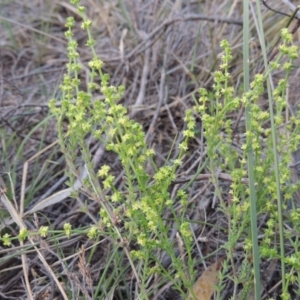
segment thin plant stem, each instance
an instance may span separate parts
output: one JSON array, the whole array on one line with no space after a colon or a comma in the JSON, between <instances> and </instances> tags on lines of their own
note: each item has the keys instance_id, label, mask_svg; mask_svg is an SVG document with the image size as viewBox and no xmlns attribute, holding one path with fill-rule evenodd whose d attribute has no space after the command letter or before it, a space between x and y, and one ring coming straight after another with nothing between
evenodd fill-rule
<instances>
[{"instance_id":1,"label":"thin plant stem","mask_svg":"<svg viewBox=\"0 0 300 300\"><path fill-rule=\"evenodd\" d=\"M258 242L257 218L257 214L256 201L257 201L255 185L254 168L254 155L251 141L248 144L247 156L248 170L249 181L250 199L250 211L251 227L252 249L253 254L254 276L254 286L255 298L256 300L261 299L260 282L260 271L259 266L260 260ZM244 82L244 92L249 91L250 87L250 83L249 74L250 70L249 65L249 0L243 0L243 16L244 20L243 25L243 60ZM248 133L251 129L251 120L250 111L251 109L249 105L246 105L245 111L246 119L246 129Z\"/></svg>"},{"instance_id":2,"label":"thin plant stem","mask_svg":"<svg viewBox=\"0 0 300 300\"><path fill-rule=\"evenodd\" d=\"M270 72L267 78L267 87L269 106L271 126L272 146L273 150L274 164L274 170L276 182L276 194L277 200L278 218L278 222L280 242L281 267L282 291L286 290L285 262L284 258L285 256L285 252L283 222L282 199L280 186L279 165L277 149L276 130L276 126L274 121L273 100L271 88L271 75ZM266 73L269 69L268 63L267 52L263 35L263 27L261 11L260 2L259 0L256 0L257 12L258 20L260 31L259 37Z\"/></svg>"}]
</instances>

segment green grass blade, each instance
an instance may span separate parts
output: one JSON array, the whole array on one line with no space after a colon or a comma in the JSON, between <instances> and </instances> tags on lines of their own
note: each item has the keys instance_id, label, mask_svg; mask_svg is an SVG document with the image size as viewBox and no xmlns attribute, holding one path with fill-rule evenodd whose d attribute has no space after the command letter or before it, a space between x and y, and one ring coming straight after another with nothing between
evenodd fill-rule
<instances>
[{"instance_id":1,"label":"green grass blade","mask_svg":"<svg viewBox=\"0 0 300 300\"><path fill-rule=\"evenodd\" d=\"M259 266L260 260L258 242L257 217L256 200L257 200L255 187L254 168L254 155L252 147L252 143L249 143L248 154L247 152L248 164L249 187L250 191L250 207L251 229L251 234L253 250L254 281L255 297L256 300L261 299L260 296L261 293L260 288L260 270ZM244 92L249 91L250 87L250 80L249 75L250 71L249 64L249 1L244 0L243 15L243 59L244 81ZM251 120L250 111L250 107L246 106L245 110L246 120L246 128L247 132L251 130L250 127Z\"/></svg>"},{"instance_id":2,"label":"green grass blade","mask_svg":"<svg viewBox=\"0 0 300 300\"><path fill-rule=\"evenodd\" d=\"M276 181L276 191L278 214L278 222L280 241L281 268L282 290L283 292L285 289L286 282L285 275L285 260L284 262L285 252L284 237L283 222L282 199L280 185L279 165L277 149L276 130L276 126L274 121L273 100L272 92L271 87L271 74L269 71L269 67L268 63L267 52L265 43L262 19L261 9L260 5L260 1L256 0L257 11L259 30L259 38L262 51L263 58L265 70L266 74L269 74L267 81L267 87L269 106L271 126L272 143L273 149L274 165L274 169Z\"/></svg>"}]
</instances>

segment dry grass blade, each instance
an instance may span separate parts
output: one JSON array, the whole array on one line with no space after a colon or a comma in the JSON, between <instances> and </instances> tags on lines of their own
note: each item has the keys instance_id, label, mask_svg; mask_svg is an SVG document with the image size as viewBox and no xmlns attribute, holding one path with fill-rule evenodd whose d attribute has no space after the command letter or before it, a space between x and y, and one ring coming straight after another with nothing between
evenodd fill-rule
<instances>
[{"instance_id":1,"label":"dry grass blade","mask_svg":"<svg viewBox=\"0 0 300 300\"><path fill-rule=\"evenodd\" d=\"M0 190L0 196L1 202L9 213L14 222L18 225L20 229L22 228L26 228L25 224L24 224L22 219L19 214L13 206L11 202L7 197L3 190L1 188Z\"/></svg>"},{"instance_id":2,"label":"dry grass blade","mask_svg":"<svg viewBox=\"0 0 300 300\"><path fill-rule=\"evenodd\" d=\"M54 194L39 202L33 207L29 210L24 213L24 216L40 211L45 208L58 203L69 197L70 197L72 191L77 190L81 187L83 181L88 175L86 168L84 168L84 169L80 177L80 178L77 179L72 188L68 188L60 191ZM102 156L104 151L103 147L99 147L94 156L93 161L94 164L97 164L100 160ZM47 148L33 156L33 157L26 162L24 166L23 177L24 178L26 178L27 173L28 167L28 163L38 156L39 155L48 149L48 147ZM24 192L23 191L23 195L22 199L24 199ZM53 144L49 146L49 147L55 145ZM25 179L24 184L27 180ZM95 223L97 223L96 220Z\"/></svg>"},{"instance_id":3,"label":"dry grass blade","mask_svg":"<svg viewBox=\"0 0 300 300\"><path fill-rule=\"evenodd\" d=\"M58 143L58 141L55 141L55 142L46 147L41 151L37 153L34 155L24 163L22 180L22 184L20 201L21 205L20 206L20 214L23 215L24 211L25 192L26 188L26 182L28 170L29 163L31 162L39 156L50 149Z\"/></svg>"},{"instance_id":4,"label":"dry grass blade","mask_svg":"<svg viewBox=\"0 0 300 300\"><path fill-rule=\"evenodd\" d=\"M54 280L56 284L59 289L64 300L68 300L69 299L66 293L63 288L61 283L58 279L56 275L47 262L39 249L35 246L34 246L34 250L35 249L37 253L39 258L50 275ZM29 238L30 242L34 245L34 243L33 239L31 238Z\"/></svg>"},{"instance_id":5,"label":"dry grass blade","mask_svg":"<svg viewBox=\"0 0 300 300\"><path fill-rule=\"evenodd\" d=\"M1 199L0 197L2 203L10 214L16 224L18 224L19 228L22 229L26 228L25 224L17 212L14 208L9 200L6 196L1 189L0 194ZM53 271L48 264L38 248L36 247L34 242L32 238L29 238L29 239L37 253L44 266L52 277L56 283L62 295L65 300L69 300L61 284ZM24 275L26 279L27 286L30 299L34 299L32 295L31 289L28 278L28 270L26 262L26 257L23 253L22 258L24 273Z\"/></svg>"},{"instance_id":6,"label":"dry grass blade","mask_svg":"<svg viewBox=\"0 0 300 300\"><path fill-rule=\"evenodd\" d=\"M4 206L11 216L16 224L18 224L19 228L22 229L26 228L26 227L22 220L20 216L15 209L12 204L7 197L3 190L0 188L0 201ZM22 262L23 272L25 279L27 290L28 296L30 300L34 300L28 276L28 268L26 256L27 255L23 254L21 256ZM23 245L23 242L20 242L21 246Z\"/></svg>"},{"instance_id":7,"label":"dry grass blade","mask_svg":"<svg viewBox=\"0 0 300 300\"><path fill-rule=\"evenodd\" d=\"M21 23L11 19L0 16L0 20L7 21L5 22L9 22L18 26L23 27L33 32L43 35L59 42L63 44L67 45L67 41L65 40L63 40L53 35L48 34L45 32L39 30L27 25Z\"/></svg>"}]
</instances>

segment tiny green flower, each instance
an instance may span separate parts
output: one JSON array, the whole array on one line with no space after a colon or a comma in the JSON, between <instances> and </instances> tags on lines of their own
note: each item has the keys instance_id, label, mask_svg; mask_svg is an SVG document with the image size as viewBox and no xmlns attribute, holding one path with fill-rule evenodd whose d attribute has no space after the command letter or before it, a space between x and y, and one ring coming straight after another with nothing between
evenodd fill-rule
<instances>
[{"instance_id":1,"label":"tiny green flower","mask_svg":"<svg viewBox=\"0 0 300 300\"><path fill-rule=\"evenodd\" d=\"M24 241L26 238L28 234L28 230L25 228L24 228L20 229L20 231L18 237L20 241Z\"/></svg>"},{"instance_id":2,"label":"tiny green flower","mask_svg":"<svg viewBox=\"0 0 300 300\"><path fill-rule=\"evenodd\" d=\"M41 226L39 230L39 233L41 237L46 237L48 233L49 227L47 226Z\"/></svg>"},{"instance_id":3,"label":"tiny green flower","mask_svg":"<svg viewBox=\"0 0 300 300\"><path fill-rule=\"evenodd\" d=\"M190 240L192 239L192 235L190 227L188 222L183 222L180 227L180 231L183 237L184 237Z\"/></svg>"},{"instance_id":4,"label":"tiny green flower","mask_svg":"<svg viewBox=\"0 0 300 300\"><path fill-rule=\"evenodd\" d=\"M182 165L182 160L178 158L176 159L175 159L173 163L174 163L174 166L178 166L177 167Z\"/></svg>"},{"instance_id":5,"label":"tiny green flower","mask_svg":"<svg viewBox=\"0 0 300 300\"><path fill-rule=\"evenodd\" d=\"M99 58L95 57L88 63L88 64L90 68L98 69L98 70L102 68L103 67L103 63Z\"/></svg>"},{"instance_id":6,"label":"tiny green flower","mask_svg":"<svg viewBox=\"0 0 300 300\"><path fill-rule=\"evenodd\" d=\"M145 247L147 242L147 238L145 234L146 233L141 233L138 237L137 240L138 244L139 244L144 247L144 245Z\"/></svg>"},{"instance_id":7,"label":"tiny green flower","mask_svg":"<svg viewBox=\"0 0 300 300\"><path fill-rule=\"evenodd\" d=\"M189 130L185 130L184 132L183 130L183 136L185 137L192 138L196 135L195 134L193 131Z\"/></svg>"},{"instance_id":8,"label":"tiny green flower","mask_svg":"<svg viewBox=\"0 0 300 300\"><path fill-rule=\"evenodd\" d=\"M11 242L10 235L6 233L1 239L2 239L4 247L5 246L10 246L11 244Z\"/></svg>"},{"instance_id":9,"label":"tiny green flower","mask_svg":"<svg viewBox=\"0 0 300 300\"><path fill-rule=\"evenodd\" d=\"M133 259L136 259L141 260L145 259L145 252L140 250L132 250L130 253Z\"/></svg>"},{"instance_id":10,"label":"tiny green flower","mask_svg":"<svg viewBox=\"0 0 300 300\"><path fill-rule=\"evenodd\" d=\"M104 189L108 189L112 187L114 179L115 179L115 177L111 175L108 175L104 181L103 180L103 185Z\"/></svg>"},{"instance_id":11,"label":"tiny green flower","mask_svg":"<svg viewBox=\"0 0 300 300\"><path fill-rule=\"evenodd\" d=\"M271 61L270 63L270 67L274 70L278 69L280 66L280 64L279 63L275 61Z\"/></svg>"},{"instance_id":12,"label":"tiny green flower","mask_svg":"<svg viewBox=\"0 0 300 300\"><path fill-rule=\"evenodd\" d=\"M289 293L285 292L280 295L280 296L282 300L290 300L291 299L291 295Z\"/></svg>"},{"instance_id":13,"label":"tiny green flower","mask_svg":"<svg viewBox=\"0 0 300 300\"><path fill-rule=\"evenodd\" d=\"M114 202L119 202L122 198L122 196L120 192L115 192L111 197L111 201Z\"/></svg>"},{"instance_id":14,"label":"tiny green flower","mask_svg":"<svg viewBox=\"0 0 300 300\"><path fill-rule=\"evenodd\" d=\"M247 251L251 251L252 247L252 241L248 239L245 240L244 250Z\"/></svg>"},{"instance_id":15,"label":"tiny green flower","mask_svg":"<svg viewBox=\"0 0 300 300\"><path fill-rule=\"evenodd\" d=\"M77 7L79 12L82 13L84 13L86 10L87 9L83 6L79 6Z\"/></svg>"},{"instance_id":16,"label":"tiny green flower","mask_svg":"<svg viewBox=\"0 0 300 300\"><path fill-rule=\"evenodd\" d=\"M291 43L293 39L293 37L291 33L289 32L288 28L283 28L281 32L281 36L284 41L288 43Z\"/></svg>"},{"instance_id":17,"label":"tiny green flower","mask_svg":"<svg viewBox=\"0 0 300 300\"><path fill-rule=\"evenodd\" d=\"M159 266L156 265L156 266L150 268L147 273L148 276L155 274L159 274L161 272L161 268L160 270Z\"/></svg>"},{"instance_id":18,"label":"tiny green flower","mask_svg":"<svg viewBox=\"0 0 300 300\"><path fill-rule=\"evenodd\" d=\"M94 225L92 226L91 227L88 232L87 235L90 239L95 239L98 233L98 228Z\"/></svg>"},{"instance_id":19,"label":"tiny green flower","mask_svg":"<svg viewBox=\"0 0 300 300\"><path fill-rule=\"evenodd\" d=\"M63 227L66 235L69 239L70 238L72 229L72 225L69 223L65 223Z\"/></svg>"},{"instance_id":20,"label":"tiny green flower","mask_svg":"<svg viewBox=\"0 0 300 300\"><path fill-rule=\"evenodd\" d=\"M90 28L91 24L92 26L92 21L90 20L86 20L82 23L81 28L85 30L89 28Z\"/></svg>"},{"instance_id":21,"label":"tiny green flower","mask_svg":"<svg viewBox=\"0 0 300 300\"><path fill-rule=\"evenodd\" d=\"M74 17L68 17L66 23L66 27L70 28L74 26L75 24L75 22Z\"/></svg>"},{"instance_id":22,"label":"tiny green flower","mask_svg":"<svg viewBox=\"0 0 300 300\"><path fill-rule=\"evenodd\" d=\"M188 142L184 141L183 142L179 144L179 149L183 151L187 151L188 148L187 143Z\"/></svg>"},{"instance_id":23,"label":"tiny green flower","mask_svg":"<svg viewBox=\"0 0 300 300\"><path fill-rule=\"evenodd\" d=\"M166 206L171 206L173 203L171 199L169 199L165 202Z\"/></svg>"},{"instance_id":24,"label":"tiny green flower","mask_svg":"<svg viewBox=\"0 0 300 300\"><path fill-rule=\"evenodd\" d=\"M97 174L98 176L103 178L104 177L108 176L108 173L110 170L111 169L110 166L106 165L103 165L100 170L99 170Z\"/></svg>"},{"instance_id":25,"label":"tiny green flower","mask_svg":"<svg viewBox=\"0 0 300 300\"><path fill-rule=\"evenodd\" d=\"M94 47L94 46L96 42L93 38L89 38L87 41L86 46L93 47Z\"/></svg>"}]
</instances>

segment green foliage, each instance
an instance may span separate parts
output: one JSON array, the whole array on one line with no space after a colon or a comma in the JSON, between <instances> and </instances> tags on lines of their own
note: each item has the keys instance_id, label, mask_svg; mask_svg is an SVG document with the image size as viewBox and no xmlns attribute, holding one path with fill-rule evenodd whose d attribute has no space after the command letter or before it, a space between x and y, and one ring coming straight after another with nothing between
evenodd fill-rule
<instances>
[{"instance_id":1,"label":"green foliage","mask_svg":"<svg viewBox=\"0 0 300 300\"><path fill-rule=\"evenodd\" d=\"M195 121L192 110L187 110L185 118L186 129L183 133L183 139L179 146L179 155L175 160L158 169L153 162L152 158L155 152L146 145L144 132L140 124L128 118L127 111L125 107L118 103L124 92L124 86L115 87L109 85L109 76L102 72L103 62L95 55L94 44L90 31L91 21L86 18L83 7L77 6L79 12L83 17L82 29L86 30L89 38L86 44L90 48L94 56L88 64L90 68L90 79L87 92L80 90L79 72L82 67L79 62L79 55L77 49L77 43L73 38L72 28L75 23L72 17L68 18L66 24L67 29L66 36L69 40L68 49L69 62L67 66L68 71L60 88L62 92L61 106L57 108L55 99L50 101L50 107L58 122L58 131L59 141L69 167L70 186L78 174L76 163L78 152L82 153L82 157L88 170L90 182L85 182L85 187L95 199L101 198L100 221L92 227L88 233L89 238L95 238L98 232L97 226L113 238L120 238L125 248L127 243L135 243L139 248L128 253L128 259L134 261L140 260L142 270L136 279L141 282L140 289L140 299L148 299L149 295L145 292L149 275L157 272L171 280L183 295L181 288L183 282L185 287L190 287L189 279L185 275L185 267L175 253L173 243L169 239L169 228L163 218L165 210L171 210L184 245L188 252L188 265L191 266L189 271L193 273L192 244L192 237L188 222L184 216L188 205L186 191L179 190L177 198L182 202L182 208L180 216L174 208L175 199L171 199L169 192L169 187L174 180L177 168L181 165L183 156L187 149L189 139L194 137ZM126 193L117 190L114 185L114 176L110 174L110 166L103 164L96 173L84 138L91 133L95 138L105 143L107 150L115 152L118 156L123 167ZM164 269L156 256L156 251L165 251L171 258L176 277L172 277ZM94 99L93 94L98 90L104 95L105 100ZM149 162L156 172L152 177L146 172ZM71 232L71 227L66 225L64 229L69 238ZM68 128L64 132L62 122L68 119ZM99 87L96 83L99 79L101 83ZM124 223L120 227L120 220Z\"/></svg>"},{"instance_id":2,"label":"green foliage","mask_svg":"<svg viewBox=\"0 0 300 300\"><path fill-rule=\"evenodd\" d=\"M299 184L291 183L291 171L289 167L293 151L297 149L300 141L299 128L299 116L290 118L288 125L284 124L283 112L287 109L286 94L288 83L288 77L292 64L292 60L297 57L298 48L291 44L292 38L287 29L282 29L282 36L283 43L279 47L280 53L277 59L270 63L271 68L280 68L287 74L284 78L280 79L272 94L274 101L275 114L273 116L259 104L259 100L263 93L268 74L256 74L249 90L239 97L234 97L234 89L229 84L230 76L228 69L231 51L227 41L221 43L224 53L219 71L215 72L214 96L214 100L209 100L208 93L205 89L201 89L201 99L195 110L202 116L204 133L207 143L207 154L209 158L209 166L216 192L220 199L223 212L228 218L228 241L224 246L231 265L224 263L223 274L234 267L234 248L240 241L244 241L244 249L247 255L251 256L252 246L250 227L250 193L249 188L241 179L247 179L247 155L249 147L253 148L254 164L249 167L254 169L257 216L266 215L267 219L266 226L258 233L265 237L260 244L260 252L261 258L281 258L276 242L276 231L278 222L277 197L277 188L274 170L274 160L279 158L280 186L280 191L284 195L283 210L287 209L289 201L293 199L294 192L299 188ZM233 122L228 116L238 108L244 106L250 110L250 129L245 132L244 142L239 149L232 149L234 134L240 134L232 132ZM229 193L231 200L229 205L222 197L217 176L221 172L231 173L232 183ZM251 292L245 283L245 275L244 271L230 278L235 284L236 291L238 284L244 284L243 299L247 299L246 291ZM271 132L268 126L272 117L274 118L275 129L277 133L277 148L276 159L272 151L273 147ZM250 264L245 261L245 265L249 279L251 275ZM285 260L291 267L293 271L295 258ZM287 276L289 282L296 281L290 272ZM297 220L297 211L292 211L292 219ZM298 242L294 246L295 253L299 253ZM221 282L228 279L226 275L221 275ZM290 235L288 228L285 232L286 239ZM221 292L219 288L217 298L220 299ZM287 292L283 292L282 297L286 298ZM295 227L297 222L293 222Z\"/></svg>"}]
</instances>

